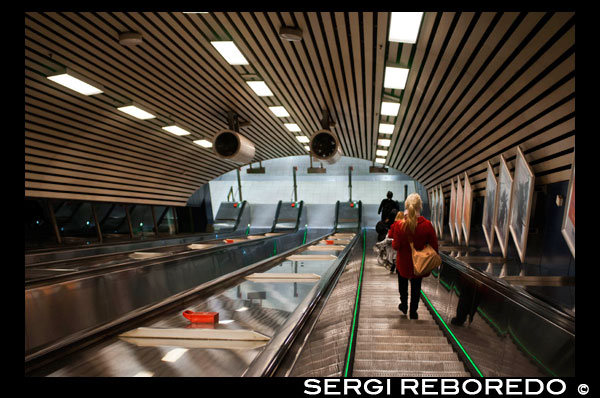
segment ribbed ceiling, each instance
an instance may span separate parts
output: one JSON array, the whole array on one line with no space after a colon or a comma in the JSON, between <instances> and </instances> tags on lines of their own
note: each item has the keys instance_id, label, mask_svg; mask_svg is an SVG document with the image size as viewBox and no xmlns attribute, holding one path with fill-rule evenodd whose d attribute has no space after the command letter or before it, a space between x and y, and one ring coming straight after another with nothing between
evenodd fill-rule
<instances>
[{"instance_id":1,"label":"ribbed ceiling","mask_svg":"<svg viewBox=\"0 0 600 398\"><path fill-rule=\"evenodd\" d=\"M336 124L331 130L339 137L344 155L375 161L375 149L389 149L386 165L413 177L428 188L441 184L447 195L451 178L467 171L476 193L484 188L487 159L497 168L500 153L512 164L519 144L541 184L568 179L575 145L575 26L573 13L425 13L416 44L391 43L387 39L391 13L237 13L25 13L25 139L26 196L179 205L183 205L198 187L238 165L221 159L191 141L205 138L210 140L220 130L228 128L227 111L235 111L241 120L251 122L239 130L256 145L255 161L307 153L294 135L310 135L321 128L322 110L328 110ZM103 95L83 96L45 78L63 66L103 85ZM384 67L389 62L410 68L405 90L383 89ZM251 65L231 66L209 42L232 39ZM131 118L115 107L132 100L159 117L145 121ZM383 96L401 101L398 117L379 116ZM301 28L304 40L296 42L283 41L278 34L281 25ZM244 81L262 78L274 94L270 97L258 97ZM134 47L119 45L119 33L137 31L143 35L143 44ZM160 129L172 121L193 134L179 137ZM291 116L278 119L267 107L283 105ZM391 137L378 133L379 122L395 124ZM290 133L283 123L297 123L303 133ZM377 147L377 138L391 138L390 148Z\"/></svg>"}]
</instances>

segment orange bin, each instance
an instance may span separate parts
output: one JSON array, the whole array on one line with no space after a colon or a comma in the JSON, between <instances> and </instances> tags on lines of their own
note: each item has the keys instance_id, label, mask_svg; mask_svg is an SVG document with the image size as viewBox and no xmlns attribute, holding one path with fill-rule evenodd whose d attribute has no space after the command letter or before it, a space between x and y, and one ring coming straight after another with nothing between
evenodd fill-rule
<instances>
[{"instance_id":1,"label":"orange bin","mask_svg":"<svg viewBox=\"0 0 600 398\"><path fill-rule=\"evenodd\" d=\"M218 323L219 319L218 312L194 312L190 310L187 310L182 313L182 315L193 323Z\"/></svg>"}]
</instances>

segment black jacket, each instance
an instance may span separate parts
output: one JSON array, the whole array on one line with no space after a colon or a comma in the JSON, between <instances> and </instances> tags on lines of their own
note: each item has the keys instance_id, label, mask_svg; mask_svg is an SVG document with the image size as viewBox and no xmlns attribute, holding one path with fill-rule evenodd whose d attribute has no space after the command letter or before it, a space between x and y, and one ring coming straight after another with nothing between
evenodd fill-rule
<instances>
[{"instance_id":1,"label":"black jacket","mask_svg":"<svg viewBox=\"0 0 600 398\"><path fill-rule=\"evenodd\" d=\"M378 214L381 214L381 220L386 220L390 214L393 208L394 209L399 210L399 207L396 201L389 199L385 198L387 199L382 200L378 210Z\"/></svg>"}]
</instances>

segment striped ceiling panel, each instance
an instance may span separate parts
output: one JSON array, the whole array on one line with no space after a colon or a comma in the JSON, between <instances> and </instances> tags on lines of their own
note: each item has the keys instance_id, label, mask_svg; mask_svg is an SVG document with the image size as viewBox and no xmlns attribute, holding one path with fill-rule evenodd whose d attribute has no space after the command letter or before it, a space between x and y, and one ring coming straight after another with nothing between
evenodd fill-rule
<instances>
[{"instance_id":1,"label":"striped ceiling panel","mask_svg":"<svg viewBox=\"0 0 600 398\"><path fill-rule=\"evenodd\" d=\"M496 168L502 153L512 166L518 145L522 148L540 184L568 180L575 146L575 13L557 13L425 12L416 44L388 42L390 13L331 12L125 13L91 12L87 13L25 13L25 196L159 204L182 205L199 186L239 165L218 159L210 150L194 144L193 140L210 139L220 130L228 128L227 111L238 113L241 123L240 132L256 145L255 161L307 153L295 135L310 135L320 129L324 109L330 113L344 155L375 161L376 149L389 149L386 165L400 170L430 188L441 184L447 195L451 177L468 172L476 194L484 191L486 163L489 159ZM100 84L104 93L85 97L45 78L64 66ZM405 90L383 89L385 65L391 63L410 68ZM250 65L230 65L209 42L232 40ZM115 109L131 100L158 116L149 120L137 120ZM142 45L121 46L118 34L135 30L143 35ZM302 41L285 41L278 36L282 25L302 29ZM245 82L249 80L264 80L274 96L258 97ZM401 102L397 117L379 115L383 98ZM172 121L192 134L177 137L161 129ZM277 118L267 107L283 105L291 116ZM391 137L378 133L380 122L395 125ZM390 148L377 147L377 138L391 138ZM302 132L289 132L284 123L296 123Z\"/></svg>"}]
</instances>

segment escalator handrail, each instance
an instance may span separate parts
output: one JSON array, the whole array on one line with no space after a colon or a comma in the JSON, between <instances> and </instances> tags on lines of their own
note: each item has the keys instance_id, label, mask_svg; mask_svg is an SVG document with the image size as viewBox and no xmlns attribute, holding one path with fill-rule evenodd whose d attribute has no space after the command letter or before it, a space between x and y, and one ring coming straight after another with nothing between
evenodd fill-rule
<instances>
[{"instance_id":1,"label":"escalator handrail","mask_svg":"<svg viewBox=\"0 0 600 398\"><path fill-rule=\"evenodd\" d=\"M575 317L560 310L537 298L515 289L502 280L477 269L473 268L451 256L441 252L440 255L442 257L443 263L449 265L458 271L471 277L509 299L530 312L545 319L549 322L562 329L569 334L575 335Z\"/></svg>"},{"instance_id":2,"label":"escalator handrail","mask_svg":"<svg viewBox=\"0 0 600 398\"><path fill-rule=\"evenodd\" d=\"M228 248L243 248L250 245L279 238L281 235L275 236L265 237L261 239L251 239L244 241L221 245L201 250L189 250L174 254L153 258L138 260L131 260L117 264L113 264L91 269L71 272L50 276L27 280L25 282L25 289L35 288L60 282L98 275L119 270L149 266L171 261L182 260L199 256L209 255L221 250L228 250ZM136 250L129 252L121 252L117 254L124 254L136 252L142 250ZM294 233L298 230L292 230L287 233Z\"/></svg>"}]
</instances>

